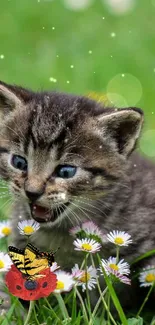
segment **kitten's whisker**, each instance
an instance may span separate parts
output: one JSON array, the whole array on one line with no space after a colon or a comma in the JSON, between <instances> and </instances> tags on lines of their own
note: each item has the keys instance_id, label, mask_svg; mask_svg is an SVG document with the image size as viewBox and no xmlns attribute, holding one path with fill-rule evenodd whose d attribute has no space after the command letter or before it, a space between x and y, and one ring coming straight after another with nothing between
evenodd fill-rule
<instances>
[{"instance_id":1,"label":"kitten's whisker","mask_svg":"<svg viewBox=\"0 0 155 325\"><path fill-rule=\"evenodd\" d=\"M19 147L20 147L20 144L14 141L11 141L7 139L3 139L3 142L9 142L9 144L12 143L10 144L14 144ZM3 134L0 133L0 135L4 136L3 135Z\"/></svg>"},{"instance_id":2,"label":"kitten's whisker","mask_svg":"<svg viewBox=\"0 0 155 325\"><path fill-rule=\"evenodd\" d=\"M83 145L79 148L83 148L81 147L86 148L90 150L94 153L96 154L96 150L95 150L92 148L88 146L84 145Z\"/></svg>"},{"instance_id":3,"label":"kitten's whisker","mask_svg":"<svg viewBox=\"0 0 155 325\"><path fill-rule=\"evenodd\" d=\"M71 142L70 140L68 144L65 144L65 150L67 150L74 147L77 147L77 143L78 137L79 136L74 137L72 141ZM74 144L74 145L73 146L73 144Z\"/></svg>"},{"instance_id":4,"label":"kitten's whisker","mask_svg":"<svg viewBox=\"0 0 155 325\"><path fill-rule=\"evenodd\" d=\"M14 133L15 135L19 137L19 133L18 133L10 127L4 122L3 123L4 127L8 128L8 129ZM24 136L23 139L21 136L21 140L22 139L26 140ZM19 129L19 131L20 131L20 130ZM22 136L23 136L23 135L22 134Z\"/></svg>"},{"instance_id":5,"label":"kitten's whisker","mask_svg":"<svg viewBox=\"0 0 155 325\"><path fill-rule=\"evenodd\" d=\"M67 205L67 209L72 213L73 217L75 217L75 221L76 220L78 224L81 223L81 219L79 217L75 212L75 211L72 210L70 206L69 208ZM72 204L72 202L70 201L68 202ZM74 226L73 222L72 223Z\"/></svg>"},{"instance_id":6,"label":"kitten's whisker","mask_svg":"<svg viewBox=\"0 0 155 325\"><path fill-rule=\"evenodd\" d=\"M85 157L81 155L76 153L66 153L65 156L66 157L68 158L70 156L75 156L79 157L83 159Z\"/></svg>"},{"instance_id":7,"label":"kitten's whisker","mask_svg":"<svg viewBox=\"0 0 155 325\"><path fill-rule=\"evenodd\" d=\"M73 202L71 203L77 208L90 220L91 220L91 217L84 211L83 207L80 207Z\"/></svg>"},{"instance_id":8,"label":"kitten's whisker","mask_svg":"<svg viewBox=\"0 0 155 325\"><path fill-rule=\"evenodd\" d=\"M99 208L91 204L81 200L76 199L76 202L78 202L78 201L85 204L98 210L99 212L104 213L103 210L99 209ZM75 197L74 195L73 197Z\"/></svg>"},{"instance_id":9,"label":"kitten's whisker","mask_svg":"<svg viewBox=\"0 0 155 325\"><path fill-rule=\"evenodd\" d=\"M61 211L59 206L57 206L55 207L57 216L58 219L58 217L61 213ZM61 224L61 219L59 217L58 222L59 220L59 225L58 225L60 228Z\"/></svg>"},{"instance_id":10,"label":"kitten's whisker","mask_svg":"<svg viewBox=\"0 0 155 325\"><path fill-rule=\"evenodd\" d=\"M67 218L70 222L73 226L74 224L72 220L68 214L67 215L67 211L68 207L65 207L65 206L62 202L62 206L64 206L65 208L63 211L63 213L65 213L67 217Z\"/></svg>"},{"instance_id":11,"label":"kitten's whisker","mask_svg":"<svg viewBox=\"0 0 155 325\"><path fill-rule=\"evenodd\" d=\"M6 206L8 208L9 207L9 203L12 202L12 198L10 198L0 206L0 211L3 212L3 210Z\"/></svg>"}]
</instances>

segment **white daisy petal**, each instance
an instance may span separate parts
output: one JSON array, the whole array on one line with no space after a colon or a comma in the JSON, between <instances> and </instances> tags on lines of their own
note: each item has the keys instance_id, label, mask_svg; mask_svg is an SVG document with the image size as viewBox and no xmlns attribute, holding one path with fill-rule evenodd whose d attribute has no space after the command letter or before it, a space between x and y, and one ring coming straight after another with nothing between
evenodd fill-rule
<instances>
[{"instance_id":1,"label":"white daisy petal","mask_svg":"<svg viewBox=\"0 0 155 325\"><path fill-rule=\"evenodd\" d=\"M3 253L5 252L0 252L0 272L4 272L10 269L11 265L13 264L8 254Z\"/></svg>"},{"instance_id":2,"label":"white daisy petal","mask_svg":"<svg viewBox=\"0 0 155 325\"><path fill-rule=\"evenodd\" d=\"M143 269L140 273L139 279L140 283L141 288L143 285L144 287L151 286L155 284L155 266L147 266L147 267Z\"/></svg>"},{"instance_id":3,"label":"white daisy petal","mask_svg":"<svg viewBox=\"0 0 155 325\"><path fill-rule=\"evenodd\" d=\"M128 246L131 242L132 244L131 236L127 233L124 231L117 231L119 230L115 231L116 230L112 231L108 234L107 235L107 240L118 246Z\"/></svg>"},{"instance_id":4,"label":"white daisy petal","mask_svg":"<svg viewBox=\"0 0 155 325\"><path fill-rule=\"evenodd\" d=\"M80 236L80 238L82 238L86 237L92 239L93 239L98 242L103 242L107 241L106 237L98 227L96 224L91 221L86 221L80 226L73 227L70 231L70 233L74 236Z\"/></svg>"},{"instance_id":5,"label":"white daisy petal","mask_svg":"<svg viewBox=\"0 0 155 325\"><path fill-rule=\"evenodd\" d=\"M119 274L119 272L116 274L115 272L114 276L121 282L125 284L131 285L131 280L126 276Z\"/></svg>"},{"instance_id":6,"label":"white daisy petal","mask_svg":"<svg viewBox=\"0 0 155 325\"><path fill-rule=\"evenodd\" d=\"M117 262L115 257L109 257L109 259L108 260L102 259L101 262L102 267L104 268L107 274L111 273L111 271L114 272L112 271L120 272L118 273L122 275L126 275L130 274L130 268L128 263L123 261L125 260L124 259L120 260L117 264Z\"/></svg>"},{"instance_id":7,"label":"white daisy petal","mask_svg":"<svg viewBox=\"0 0 155 325\"><path fill-rule=\"evenodd\" d=\"M71 290L75 282L73 279L72 275L68 273L67 273L64 271L59 270L55 272L55 273L57 277L57 285L55 291L54 289L54 293L56 293L67 292Z\"/></svg>"},{"instance_id":8,"label":"white daisy petal","mask_svg":"<svg viewBox=\"0 0 155 325\"><path fill-rule=\"evenodd\" d=\"M53 262L51 268L50 266L50 271L53 272L54 272L61 267L59 266L58 265L56 262Z\"/></svg>"},{"instance_id":9,"label":"white daisy petal","mask_svg":"<svg viewBox=\"0 0 155 325\"><path fill-rule=\"evenodd\" d=\"M90 253L94 253L100 250L101 246L99 243L92 239L91 239L85 238L87 239L80 239L82 240L78 239L74 240L73 245L76 247L75 250L88 252Z\"/></svg>"},{"instance_id":10,"label":"white daisy petal","mask_svg":"<svg viewBox=\"0 0 155 325\"><path fill-rule=\"evenodd\" d=\"M78 265L76 263L72 270L72 275L75 281L76 281L76 285L81 286L82 286L82 291L84 291L86 290L86 286L89 290L93 290L91 289L94 288L97 282L97 270L91 266L87 267L87 270L80 270Z\"/></svg>"},{"instance_id":11,"label":"white daisy petal","mask_svg":"<svg viewBox=\"0 0 155 325\"><path fill-rule=\"evenodd\" d=\"M70 232L71 235L75 236L79 233L81 232L82 228L80 226L76 226L76 227L71 228L69 232Z\"/></svg>"},{"instance_id":12,"label":"white daisy petal","mask_svg":"<svg viewBox=\"0 0 155 325\"><path fill-rule=\"evenodd\" d=\"M11 234L12 230L12 228L10 222L11 221L1 221L0 224L0 238L5 237Z\"/></svg>"},{"instance_id":13,"label":"white daisy petal","mask_svg":"<svg viewBox=\"0 0 155 325\"><path fill-rule=\"evenodd\" d=\"M40 228L40 224L37 222L33 220L26 220L18 222L18 226L17 228L19 229L19 233L22 235L30 236L34 233Z\"/></svg>"},{"instance_id":14,"label":"white daisy petal","mask_svg":"<svg viewBox=\"0 0 155 325\"><path fill-rule=\"evenodd\" d=\"M84 271L80 270L78 264L74 264L76 265L72 268L72 273L73 279L77 280L82 276L83 272Z\"/></svg>"}]
</instances>

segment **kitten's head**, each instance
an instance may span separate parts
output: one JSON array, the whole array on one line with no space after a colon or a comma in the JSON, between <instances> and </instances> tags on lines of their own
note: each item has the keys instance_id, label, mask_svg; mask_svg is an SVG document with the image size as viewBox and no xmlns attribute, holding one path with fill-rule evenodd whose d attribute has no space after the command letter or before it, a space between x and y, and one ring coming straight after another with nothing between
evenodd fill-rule
<instances>
[{"instance_id":1,"label":"kitten's head","mask_svg":"<svg viewBox=\"0 0 155 325\"><path fill-rule=\"evenodd\" d=\"M79 202L89 204L85 212L90 209L93 201L109 194L125 174L127 158L134 148L140 132L143 118L141 110L134 108L128 108L119 110L112 108L106 108L88 98L53 92L46 92L36 93L17 86L10 86L0 81L0 175L9 182L11 190L16 198L29 205L32 217L39 222L50 222L54 224L63 217L69 215L75 218L77 214L73 209L77 209L81 215Z\"/></svg>"}]
</instances>

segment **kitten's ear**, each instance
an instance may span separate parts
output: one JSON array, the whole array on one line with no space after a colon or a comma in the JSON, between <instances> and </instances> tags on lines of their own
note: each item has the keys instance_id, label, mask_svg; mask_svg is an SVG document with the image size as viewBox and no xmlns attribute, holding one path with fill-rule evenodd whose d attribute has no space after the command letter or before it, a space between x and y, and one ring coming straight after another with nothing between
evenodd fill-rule
<instances>
[{"instance_id":1,"label":"kitten's ear","mask_svg":"<svg viewBox=\"0 0 155 325\"><path fill-rule=\"evenodd\" d=\"M2 115L6 115L11 111L18 107L20 107L25 101L25 103L29 100L30 100L31 93L27 90L21 87L9 85L1 81L0 82L0 111Z\"/></svg>"},{"instance_id":2,"label":"kitten's ear","mask_svg":"<svg viewBox=\"0 0 155 325\"><path fill-rule=\"evenodd\" d=\"M9 113L12 110L17 107L21 105L21 101L14 93L4 86L0 84L0 111L4 113L5 114Z\"/></svg>"},{"instance_id":3,"label":"kitten's ear","mask_svg":"<svg viewBox=\"0 0 155 325\"><path fill-rule=\"evenodd\" d=\"M118 110L108 115L102 115L98 116L98 120L100 128L102 128L104 136L105 135L110 136L110 139L113 139L118 150L120 154L127 156L130 154L135 147L137 140L139 137L141 129L143 122L143 113L140 109L134 108L128 108L124 109Z\"/></svg>"}]
</instances>

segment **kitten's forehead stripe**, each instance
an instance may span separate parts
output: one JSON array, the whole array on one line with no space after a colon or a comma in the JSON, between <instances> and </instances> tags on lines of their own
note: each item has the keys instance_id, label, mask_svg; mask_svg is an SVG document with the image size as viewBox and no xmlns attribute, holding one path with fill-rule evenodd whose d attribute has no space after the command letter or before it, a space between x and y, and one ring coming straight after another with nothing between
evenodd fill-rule
<instances>
[{"instance_id":1,"label":"kitten's forehead stripe","mask_svg":"<svg viewBox=\"0 0 155 325\"><path fill-rule=\"evenodd\" d=\"M29 136L32 141L32 142L34 149L36 149L38 145L34 135L31 129L30 131L30 135Z\"/></svg>"}]
</instances>

